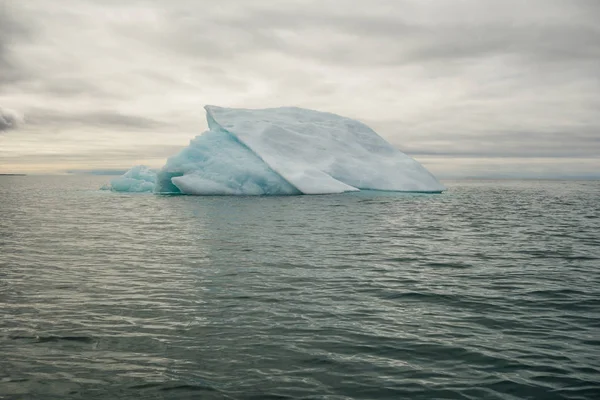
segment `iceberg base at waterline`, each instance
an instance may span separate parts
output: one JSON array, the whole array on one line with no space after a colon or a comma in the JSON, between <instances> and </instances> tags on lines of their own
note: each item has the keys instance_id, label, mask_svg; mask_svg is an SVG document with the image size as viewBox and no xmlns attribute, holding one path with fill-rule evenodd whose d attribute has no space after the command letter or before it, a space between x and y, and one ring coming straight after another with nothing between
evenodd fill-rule
<instances>
[{"instance_id":1,"label":"iceberg base at waterline","mask_svg":"<svg viewBox=\"0 0 600 400\"><path fill-rule=\"evenodd\" d=\"M109 189L118 192L153 192L155 187L156 177L156 173L146 166L140 165L132 168L123 175L110 181L110 185L102 187L105 189Z\"/></svg>"},{"instance_id":2,"label":"iceberg base at waterline","mask_svg":"<svg viewBox=\"0 0 600 400\"><path fill-rule=\"evenodd\" d=\"M186 148L168 159L166 165L156 174L145 166L136 166L122 176L111 181L110 190L125 192L149 192L169 194L210 195L276 195L329 194L365 190L435 193L445 190L438 180L417 161L396 149L363 123L333 114L292 107L256 110L224 108L213 106L205 106L209 130L194 138Z\"/></svg>"}]
</instances>

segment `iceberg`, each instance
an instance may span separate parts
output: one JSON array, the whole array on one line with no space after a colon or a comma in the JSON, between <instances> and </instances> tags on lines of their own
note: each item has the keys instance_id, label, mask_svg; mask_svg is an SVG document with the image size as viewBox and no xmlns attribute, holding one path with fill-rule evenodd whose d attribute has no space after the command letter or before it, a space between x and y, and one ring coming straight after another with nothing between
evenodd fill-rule
<instances>
[{"instance_id":1,"label":"iceberg","mask_svg":"<svg viewBox=\"0 0 600 400\"><path fill-rule=\"evenodd\" d=\"M169 158L165 166L153 177L145 167L136 167L110 184L115 191L153 191L157 193L170 193L200 195L273 195L330 194L363 190L438 193L446 189L435 177L418 162L395 148L366 125L358 121L333 114L293 107L287 107L257 110L225 108L214 106L205 106L209 130L196 137L179 153Z\"/></svg>"},{"instance_id":2,"label":"iceberg","mask_svg":"<svg viewBox=\"0 0 600 400\"><path fill-rule=\"evenodd\" d=\"M118 192L153 192L154 190L156 178L156 173L147 167L142 165L140 165L132 168L123 175L110 181L109 189Z\"/></svg>"}]
</instances>

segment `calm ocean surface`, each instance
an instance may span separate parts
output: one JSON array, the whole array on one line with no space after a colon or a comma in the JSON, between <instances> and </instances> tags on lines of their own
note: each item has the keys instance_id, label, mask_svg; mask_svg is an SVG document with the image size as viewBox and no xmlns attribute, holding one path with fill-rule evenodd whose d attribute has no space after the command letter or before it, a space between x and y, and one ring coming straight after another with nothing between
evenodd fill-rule
<instances>
[{"instance_id":1,"label":"calm ocean surface","mask_svg":"<svg viewBox=\"0 0 600 400\"><path fill-rule=\"evenodd\" d=\"M441 195L407 195L377 192L323 196L273 197L203 197L120 194L97 190L109 177L0 177L0 399L586 399L600 399L600 181L446 181L449 191Z\"/></svg>"}]
</instances>

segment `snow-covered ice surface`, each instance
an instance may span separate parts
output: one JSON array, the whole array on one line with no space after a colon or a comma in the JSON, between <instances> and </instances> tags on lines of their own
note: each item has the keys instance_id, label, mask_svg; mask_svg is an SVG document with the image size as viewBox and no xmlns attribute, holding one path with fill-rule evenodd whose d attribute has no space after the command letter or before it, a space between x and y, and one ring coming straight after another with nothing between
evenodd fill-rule
<instances>
[{"instance_id":1,"label":"snow-covered ice surface","mask_svg":"<svg viewBox=\"0 0 600 400\"><path fill-rule=\"evenodd\" d=\"M131 170L119 180L111 182L113 189L131 187L131 191L152 186L155 193L178 193L198 195L261 195L328 194L362 190L372 190L438 193L445 189L434 176L415 160L396 149L363 123L333 114L292 107L256 110L223 108L214 106L205 106L209 130L191 141L189 146L170 158L156 177L156 182L144 179L138 186L131 179L141 180Z\"/></svg>"},{"instance_id":2,"label":"snow-covered ice surface","mask_svg":"<svg viewBox=\"0 0 600 400\"><path fill-rule=\"evenodd\" d=\"M132 168L123 175L117 178L111 180L109 188L114 191L121 192L153 192L156 178L156 173L147 167L142 165L139 165Z\"/></svg>"},{"instance_id":3,"label":"snow-covered ice surface","mask_svg":"<svg viewBox=\"0 0 600 400\"><path fill-rule=\"evenodd\" d=\"M255 153L272 169L304 194L337 193L362 189L421 192L440 192L445 188L418 162L396 149L363 123L333 114L291 107L259 110L231 109L206 105L208 124L211 129L223 129L237 138Z\"/></svg>"}]
</instances>

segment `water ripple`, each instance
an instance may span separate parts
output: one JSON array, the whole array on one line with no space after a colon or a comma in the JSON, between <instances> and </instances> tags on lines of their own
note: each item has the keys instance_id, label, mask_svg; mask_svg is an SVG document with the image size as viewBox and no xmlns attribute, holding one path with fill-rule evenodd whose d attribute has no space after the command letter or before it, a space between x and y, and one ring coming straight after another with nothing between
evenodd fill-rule
<instances>
[{"instance_id":1,"label":"water ripple","mask_svg":"<svg viewBox=\"0 0 600 400\"><path fill-rule=\"evenodd\" d=\"M596 182L447 181L448 192L440 196L365 192L344 195L258 198L202 198L182 196L125 195L97 191L103 177L0 177L0 398L89 399L99 398L205 399L600 399L600 270L600 184Z\"/></svg>"}]
</instances>

